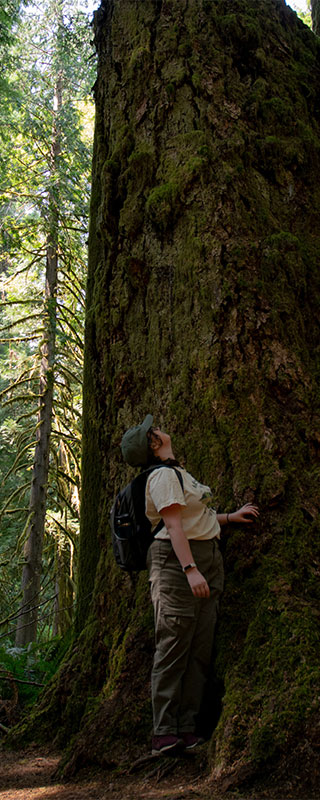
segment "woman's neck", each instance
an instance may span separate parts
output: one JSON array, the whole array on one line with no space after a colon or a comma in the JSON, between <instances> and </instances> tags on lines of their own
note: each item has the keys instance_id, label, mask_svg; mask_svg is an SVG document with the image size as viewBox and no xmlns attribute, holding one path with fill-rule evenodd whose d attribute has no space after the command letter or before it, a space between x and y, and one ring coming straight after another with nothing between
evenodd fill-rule
<instances>
[{"instance_id":1,"label":"woman's neck","mask_svg":"<svg viewBox=\"0 0 320 800\"><path fill-rule=\"evenodd\" d=\"M162 462L171 466L181 466L179 462L174 458L169 458L164 461Z\"/></svg>"},{"instance_id":2,"label":"woman's neck","mask_svg":"<svg viewBox=\"0 0 320 800\"><path fill-rule=\"evenodd\" d=\"M163 444L157 451L157 456L162 460L160 461L165 461L169 459L175 459L175 457L172 450L171 443L169 444Z\"/></svg>"}]
</instances>

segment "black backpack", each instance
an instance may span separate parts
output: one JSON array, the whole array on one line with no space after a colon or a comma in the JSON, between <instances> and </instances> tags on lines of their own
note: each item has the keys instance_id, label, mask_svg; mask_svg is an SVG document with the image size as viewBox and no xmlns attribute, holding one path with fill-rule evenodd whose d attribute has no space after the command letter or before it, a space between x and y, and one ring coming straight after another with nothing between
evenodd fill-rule
<instances>
[{"instance_id":1,"label":"black backpack","mask_svg":"<svg viewBox=\"0 0 320 800\"><path fill-rule=\"evenodd\" d=\"M117 494L110 513L110 520L111 536L114 555L116 562L121 569L128 572L140 571L146 568L147 551L155 536L164 525L161 519L155 530L151 533L151 524L145 514L145 490L148 477L153 470L165 466L175 470L183 491L183 480L180 472L169 465L162 464L158 466L154 465L142 472Z\"/></svg>"}]
</instances>

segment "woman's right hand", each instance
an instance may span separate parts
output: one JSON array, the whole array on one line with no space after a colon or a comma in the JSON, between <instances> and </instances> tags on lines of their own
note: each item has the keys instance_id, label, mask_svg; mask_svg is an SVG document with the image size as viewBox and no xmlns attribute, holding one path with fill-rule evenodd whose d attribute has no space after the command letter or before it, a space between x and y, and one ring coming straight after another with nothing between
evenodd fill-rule
<instances>
[{"instance_id":1,"label":"woman's right hand","mask_svg":"<svg viewBox=\"0 0 320 800\"><path fill-rule=\"evenodd\" d=\"M199 570L195 567L194 567L185 573L189 584L194 596L198 598L210 598L210 590L208 584L206 580Z\"/></svg>"}]
</instances>

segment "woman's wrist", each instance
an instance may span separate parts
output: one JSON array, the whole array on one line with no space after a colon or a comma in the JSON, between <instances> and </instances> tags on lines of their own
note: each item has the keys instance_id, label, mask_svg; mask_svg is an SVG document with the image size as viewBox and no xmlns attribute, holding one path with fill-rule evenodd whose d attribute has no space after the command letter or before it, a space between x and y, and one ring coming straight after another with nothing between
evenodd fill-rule
<instances>
[{"instance_id":1,"label":"woman's wrist","mask_svg":"<svg viewBox=\"0 0 320 800\"><path fill-rule=\"evenodd\" d=\"M217 517L216 515L217 520L221 527L222 526L227 526L231 521L232 523L232 513L230 512L224 512L220 513L217 513Z\"/></svg>"},{"instance_id":2,"label":"woman's wrist","mask_svg":"<svg viewBox=\"0 0 320 800\"><path fill-rule=\"evenodd\" d=\"M191 561L191 562L184 566L182 566L182 571L185 573L187 573L197 567L195 563L196 562Z\"/></svg>"}]
</instances>

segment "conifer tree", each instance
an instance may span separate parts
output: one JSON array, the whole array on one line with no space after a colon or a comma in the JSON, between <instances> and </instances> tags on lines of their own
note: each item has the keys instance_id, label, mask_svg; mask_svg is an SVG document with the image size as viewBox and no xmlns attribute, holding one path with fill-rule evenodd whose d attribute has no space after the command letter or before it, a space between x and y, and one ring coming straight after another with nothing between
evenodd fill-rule
<instances>
[{"instance_id":1,"label":"conifer tree","mask_svg":"<svg viewBox=\"0 0 320 800\"><path fill-rule=\"evenodd\" d=\"M91 82L89 33L87 17L59 0L49 0L40 10L34 7L26 13L17 29L14 46L16 54L15 70L11 72L12 93L6 94L7 120L17 144L17 156L8 160L3 183L4 198L2 263L4 267L3 288L5 300L4 347L21 347L23 340L32 342L24 373L9 376L2 389L6 402L20 409L20 419L30 421L8 474L17 476L36 439L29 505L24 533L18 539L25 542L21 610L15 643L22 645L36 638L37 620L48 491L51 505L51 522L46 518L49 536L55 530L56 545L52 548L49 540L47 550L57 550L53 560L59 573L58 587L63 585L62 567L64 560L57 556L63 534L71 543L72 518L79 515L79 402L82 372L82 332L84 300L86 205L88 199L90 151L81 132L81 107L85 104ZM19 294L19 277L22 273L29 276L24 295ZM12 499L28 489L27 483L15 487ZM14 310L23 307L34 310L23 317ZM4 163L11 144L4 141L2 152ZM11 501L9 493L2 509L7 515ZM63 461L54 455L65 448L67 453ZM56 621L59 617L57 604L64 606L57 597ZM38 412L33 405L38 395ZM34 425L32 418L36 411L38 417ZM79 43L84 50L79 59ZM38 327L34 327L34 319L38 319ZM70 570L67 564L66 581ZM65 544L65 553L71 548Z\"/></svg>"}]
</instances>

